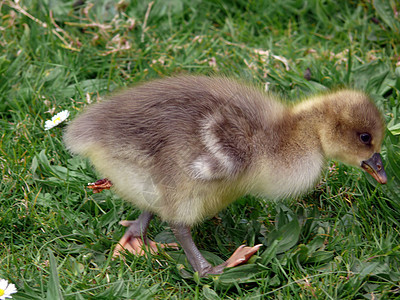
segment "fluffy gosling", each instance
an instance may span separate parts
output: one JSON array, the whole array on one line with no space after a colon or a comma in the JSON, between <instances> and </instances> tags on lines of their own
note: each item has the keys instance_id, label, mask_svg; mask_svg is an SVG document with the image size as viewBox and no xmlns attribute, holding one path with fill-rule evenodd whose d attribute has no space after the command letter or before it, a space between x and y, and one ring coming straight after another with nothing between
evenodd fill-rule
<instances>
[{"instance_id":1,"label":"fluffy gosling","mask_svg":"<svg viewBox=\"0 0 400 300\"><path fill-rule=\"evenodd\" d=\"M101 174L110 179L117 194L143 211L138 220L122 222L128 228L117 249L125 248L134 253L141 253L143 244L156 248L155 244L146 238L147 227L154 214L169 223L193 268L202 276L222 273L224 268L235 266L245 261L258 250L260 245L253 247L242 246L223 264L214 267L202 256L192 239L191 226L217 213L239 197L248 194L256 194L272 199L291 197L302 193L313 187L318 180L327 159L334 159L365 170L379 182L385 184L387 180L379 152L384 134L384 124L381 114L365 93L352 90L341 90L316 96L296 104L286 104L279 99L256 88L227 78L199 76L182 76L151 81L134 87L114 96L109 100L92 105L69 125L65 134L65 143L72 152L87 157Z\"/></svg>"}]
</instances>

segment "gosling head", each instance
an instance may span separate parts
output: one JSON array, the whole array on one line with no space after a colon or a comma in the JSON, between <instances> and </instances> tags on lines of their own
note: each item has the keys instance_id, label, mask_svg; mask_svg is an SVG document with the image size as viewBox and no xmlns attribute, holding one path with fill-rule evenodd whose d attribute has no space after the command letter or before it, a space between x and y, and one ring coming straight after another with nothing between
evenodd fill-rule
<instances>
[{"instance_id":1,"label":"gosling head","mask_svg":"<svg viewBox=\"0 0 400 300\"><path fill-rule=\"evenodd\" d=\"M353 166L360 167L373 176L379 183L384 184L388 181L379 152L383 140L385 127L381 113L366 94L352 90L343 90L326 96L321 102L320 108L325 112L323 121L320 128L320 134L321 144L324 152L327 157L338 160Z\"/></svg>"}]
</instances>

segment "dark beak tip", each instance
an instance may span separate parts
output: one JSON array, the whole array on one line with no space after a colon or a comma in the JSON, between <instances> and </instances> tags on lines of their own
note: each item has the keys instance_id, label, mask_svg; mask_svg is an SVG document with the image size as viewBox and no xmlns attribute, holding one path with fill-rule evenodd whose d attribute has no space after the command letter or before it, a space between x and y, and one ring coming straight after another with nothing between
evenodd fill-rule
<instances>
[{"instance_id":1,"label":"dark beak tip","mask_svg":"<svg viewBox=\"0 0 400 300\"><path fill-rule=\"evenodd\" d=\"M380 181L378 181L382 184L387 184L387 177L385 172L383 170L383 173L380 177Z\"/></svg>"},{"instance_id":2,"label":"dark beak tip","mask_svg":"<svg viewBox=\"0 0 400 300\"><path fill-rule=\"evenodd\" d=\"M382 184L386 184L387 182L387 178L386 174L384 170L380 171L382 172L372 174L373 173L368 173L371 174L373 178L379 183Z\"/></svg>"}]
</instances>

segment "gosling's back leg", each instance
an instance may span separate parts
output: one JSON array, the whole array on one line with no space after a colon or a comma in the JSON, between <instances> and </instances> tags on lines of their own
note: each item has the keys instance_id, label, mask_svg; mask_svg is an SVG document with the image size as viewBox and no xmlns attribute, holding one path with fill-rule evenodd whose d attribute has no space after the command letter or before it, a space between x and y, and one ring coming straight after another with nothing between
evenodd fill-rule
<instances>
[{"instance_id":1,"label":"gosling's back leg","mask_svg":"<svg viewBox=\"0 0 400 300\"><path fill-rule=\"evenodd\" d=\"M113 256L119 256L120 252L124 250L128 251L136 255L143 255L147 252L144 251L144 246L147 247L147 251L154 253L158 252L158 248L178 248L178 245L176 243L164 244L159 244L152 241L147 238L147 229L152 218L153 218L153 214L146 211L141 214L137 220L131 221L120 221L121 225L128 227L128 228L124 235L114 249ZM88 184L88 188L92 189L94 193L99 193L106 189L110 189L113 185L111 181L106 178Z\"/></svg>"},{"instance_id":2,"label":"gosling's back leg","mask_svg":"<svg viewBox=\"0 0 400 300\"><path fill-rule=\"evenodd\" d=\"M176 243L162 244L157 243L148 239L147 236L147 230L150 222L153 217L152 213L146 211L141 214L137 220L131 221L120 221L121 225L128 227L124 235L118 243L114 250L113 256L119 256L120 252L125 250L130 252L136 255L144 255L147 253L145 252L156 253L159 248L178 248L178 245Z\"/></svg>"}]
</instances>

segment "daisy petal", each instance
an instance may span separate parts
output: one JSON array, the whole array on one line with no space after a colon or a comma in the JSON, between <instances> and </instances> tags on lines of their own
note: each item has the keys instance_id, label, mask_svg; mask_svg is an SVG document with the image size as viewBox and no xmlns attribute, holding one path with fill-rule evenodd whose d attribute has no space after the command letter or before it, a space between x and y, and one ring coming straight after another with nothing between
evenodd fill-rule
<instances>
[{"instance_id":1,"label":"daisy petal","mask_svg":"<svg viewBox=\"0 0 400 300\"><path fill-rule=\"evenodd\" d=\"M12 298L11 294L13 294L17 292L17 290L14 284L10 283L7 282L9 281L2 279L0 279L0 300L3 300L7 298Z\"/></svg>"},{"instance_id":2,"label":"daisy petal","mask_svg":"<svg viewBox=\"0 0 400 300\"><path fill-rule=\"evenodd\" d=\"M54 116L53 116L51 120L46 120L45 125L45 130L48 130L58 125L67 119L69 115L69 111L68 110L64 110Z\"/></svg>"}]
</instances>

